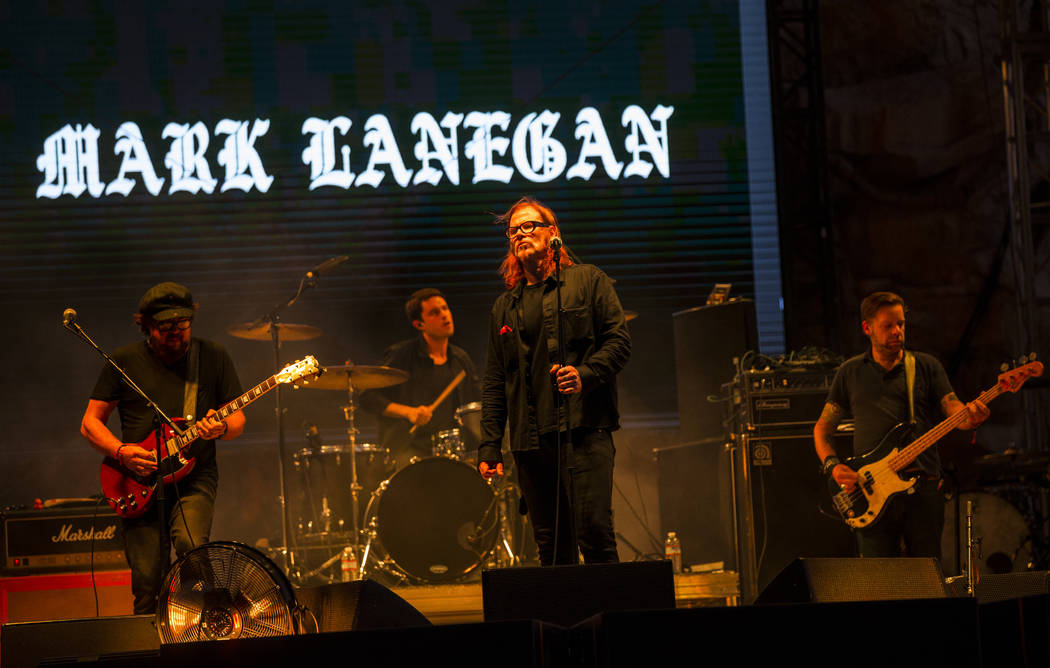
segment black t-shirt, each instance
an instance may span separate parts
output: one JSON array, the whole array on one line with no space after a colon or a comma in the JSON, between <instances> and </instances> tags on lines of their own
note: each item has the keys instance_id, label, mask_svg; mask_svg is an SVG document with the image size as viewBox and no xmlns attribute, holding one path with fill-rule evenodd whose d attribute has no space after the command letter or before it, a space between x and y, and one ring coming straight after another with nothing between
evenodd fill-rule
<instances>
[{"instance_id":1,"label":"black t-shirt","mask_svg":"<svg viewBox=\"0 0 1050 668\"><path fill-rule=\"evenodd\" d=\"M152 355L145 340L118 349L112 356L134 382L171 418L182 417L188 354L169 367ZM193 339L200 342L198 373L197 417L203 416L211 409L216 409L236 398L243 392L230 356L220 344L202 339ZM90 398L106 402L117 401L123 442L138 443L148 437L154 428L153 413L144 400L128 387L118 373L108 363L102 370ZM199 441L193 445L198 467L203 467L214 461L214 441Z\"/></svg>"},{"instance_id":2,"label":"black t-shirt","mask_svg":"<svg viewBox=\"0 0 1050 668\"><path fill-rule=\"evenodd\" d=\"M902 361L887 371L872 358L870 350L844 362L836 373L827 400L836 404L853 416L855 424L854 454L863 454L874 448L893 427L910 419L905 369ZM944 419L941 400L953 391L944 368L935 357L921 352L913 352L916 362L914 394L916 421L913 438L920 436ZM930 447L915 460L923 470L932 474L940 474L940 459L936 447Z\"/></svg>"},{"instance_id":3,"label":"black t-shirt","mask_svg":"<svg viewBox=\"0 0 1050 668\"><path fill-rule=\"evenodd\" d=\"M555 409L556 403L554 385L550 371L552 364L546 345L547 337L544 331L543 306L544 283L525 286L522 293L523 325L521 340L526 350L526 358L530 363L527 381L533 401L535 417L538 423L539 433L552 433L557 430Z\"/></svg>"}]
</instances>

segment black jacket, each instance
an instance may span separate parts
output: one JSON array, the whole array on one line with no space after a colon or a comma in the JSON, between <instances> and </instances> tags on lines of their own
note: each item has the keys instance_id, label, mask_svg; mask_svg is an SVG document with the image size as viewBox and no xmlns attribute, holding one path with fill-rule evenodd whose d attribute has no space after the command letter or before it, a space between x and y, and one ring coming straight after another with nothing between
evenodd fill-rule
<instances>
[{"instance_id":1,"label":"black jacket","mask_svg":"<svg viewBox=\"0 0 1050 668\"><path fill-rule=\"evenodd\" d=\"M580 372L583 392L569 395L570 427L619 429L619 417L617 405L616 375L629 360L631 343L623 311L610 278L594 265L577 264L562 268L562 304L565 315L563 321L567 365L575 366ZM505 427L509 423L510 444L511 450L525 450L541 447L535 413L535 402L530 398L527 380L529 365L520 337L523 316L521 303L524 281L497 299L490 313L488 354L482 392L482 442L479 448L479 461L501 461L500 447ZM552 276L546 280L542 299L544 331L549 358L557 360L556 309L556 284Z\"/></svg>"}]
</instances>

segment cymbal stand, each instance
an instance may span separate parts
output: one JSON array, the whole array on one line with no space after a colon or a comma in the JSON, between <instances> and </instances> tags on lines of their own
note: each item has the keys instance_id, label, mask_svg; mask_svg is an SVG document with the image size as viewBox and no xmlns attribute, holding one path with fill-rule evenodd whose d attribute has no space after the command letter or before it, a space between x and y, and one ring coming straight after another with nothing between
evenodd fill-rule
<instances>
[{"instance_id":1,"label":"cymbal stand","mask_svg":"<svg viewBox=\"0 0 1050 668\"><path fill-rule=\"evenodd\" d=\"M497 554L491 561L494 566L500 568L507 568L521 565L521 556L515 553L511 544L514 533L510 526L510 516L511 494L517 492L517 486L507 480L497 492L498 500L498 510L499 536L494 550Z\"/></svg>"},{"instance_id":2,"label":"cymbal stand","mask_svg":"<svg viewBox=\"0 0 1050 668\"><path fill-rule=\"evenodd\" d=\"M352 520L351 524L352 538L352 546L355 556L361 557L359 550L360 538L359 495L363 488L359 483L357 467L356 435L359 433L355 425L354 386L351 373L347 372L346 376L347 384L347 402L343 409L350 447L351 467L351 476L350 487L352 504L351 508ZM357 578L363 577L364 569L364 559L359 559ZM347 365L351 364L351 360L347 360Z\"/></svg>"}]
</instances>

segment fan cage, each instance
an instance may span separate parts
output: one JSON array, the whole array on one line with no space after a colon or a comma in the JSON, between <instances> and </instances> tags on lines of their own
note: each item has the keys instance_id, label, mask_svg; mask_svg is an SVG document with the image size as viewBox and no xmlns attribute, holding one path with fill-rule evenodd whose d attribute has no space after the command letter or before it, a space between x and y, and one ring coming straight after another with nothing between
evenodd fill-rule
<instances>
[{"instance_id":1,"label":"fan cage","mask_svg":"<svg viewBox=\"0 0 1050 668\"><path fill-rule=\"evenodd\" d=\"M298 608L293 589L283 572L271 561L257 550L236 542L218 541L205 544L186 553L170 569L163 582L157 608L157 626L162 644L290 635L298 631L295 612Z\"/></svg>"}]
</instances>

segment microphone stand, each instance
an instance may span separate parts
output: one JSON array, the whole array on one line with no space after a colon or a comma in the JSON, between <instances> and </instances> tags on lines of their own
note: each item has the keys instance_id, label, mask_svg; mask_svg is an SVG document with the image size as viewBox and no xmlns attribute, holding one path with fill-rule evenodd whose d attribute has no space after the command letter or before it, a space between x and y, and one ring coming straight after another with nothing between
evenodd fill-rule
<instances>
[{"instance_id":1,"label":"microphone stand","mask_svg":"<svg viewBox=\"0 0 1050 668\"><path fill-rule=\"evenodd\" d=\"M555 431L555 445L559 461L557 470L561 471L562 445L562 416L564 407L565 422L564 443L565 467L567 475L566 491L568 505L567 514L571 552L571 564L578 564L578 542L575 509L575 486L574 475L575 471L574 454L571 432L571 421L570 417L571 403L559 390L555 384L557 427ZM554 251L554 257L556 293L556 323L558 347L558 359L559 369L565 366L566 356L562 318L563 314L560 269L561 244ZM559 532L555 529L555 540L554 564L557 565L558 559L557 541ZM562 489L558 489L559 497Z\"/></svg>"},{"instance_id":2,"label":"microphone stand","mask_svg":"<svg viewBox=\"0 0 1050 668\"><path fill-rule=\"evenodd\" d=\"M170 553L170 540L165 526L166 500L164 480L165 474L164 463L168 453L161 448L165 442L163 425L167 425L175 434L181 437L185 433L163 411L128 375L121 366L88 335L74 319L63 320L62 326L91 347L116 371L126 385L144 401L154 414L154 426L156 445L155 455L157 462L154 485L154 500L158 507L158 527L162 548L162 560ZM134 509L137 499L105 499L120 507L126 503ZM170 564L164 564L165 572ZM168 551L166 553L163 546L167 546Z\"/></svg>"},{"instance_id":3,"label":"microphone stand","mask_svg":"<svg viewBox=\"0 0 1050 668\"><path fill-rule=\"evenodd\" d=\"M280 383L274 389L279 458L278 466L280 497L282 540L281 548L286 559L285 571L290 573L295 564L294 548L298 545L290 545L290 538L294 542L294 532L289 531L289 520L287 501L289 494L285 469L286 447L284 425L284 412L281 399L282 387ZM269 324L274 356L274 372L281 370L280 344L281 311L294 305L307 288L316 288L320 275L347 261L348 256L337 256L324 262L313 270L306 273L300 281L295 294L286 302L277 304L271 310L254 321L253 326Z\"/></svg>"}]
</instances>

